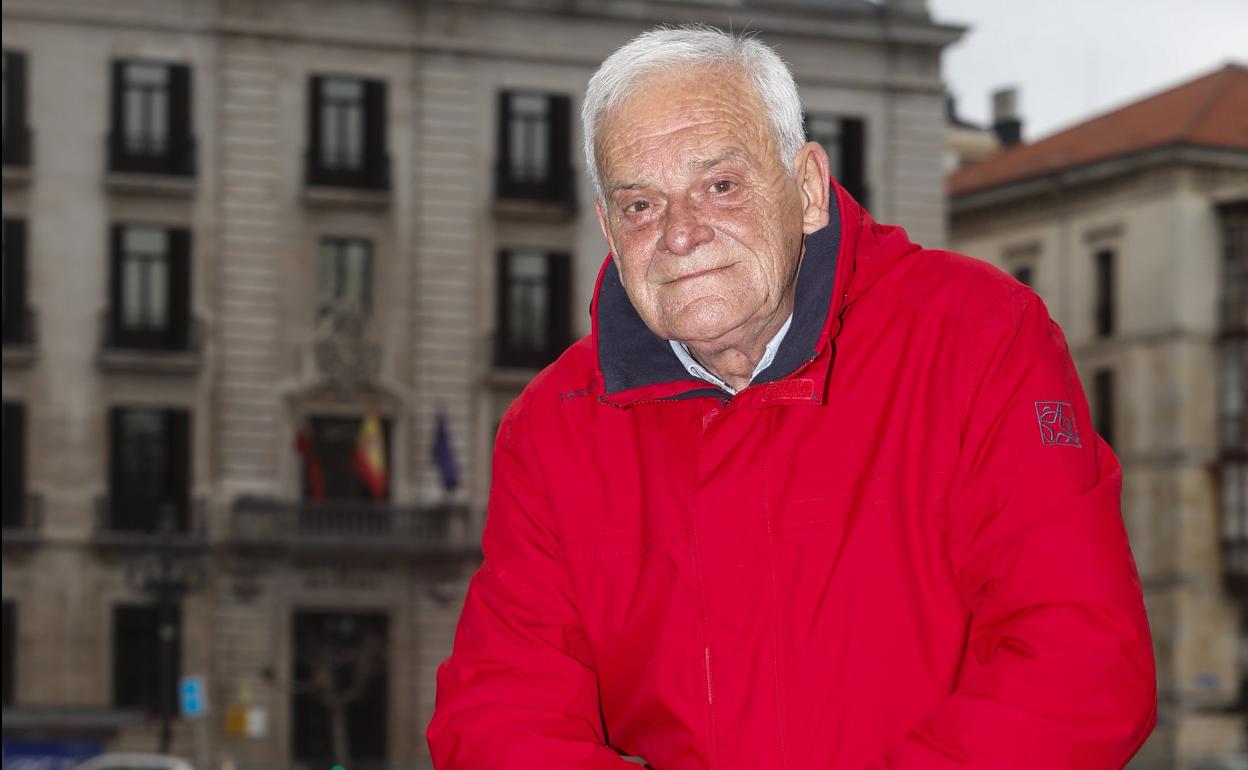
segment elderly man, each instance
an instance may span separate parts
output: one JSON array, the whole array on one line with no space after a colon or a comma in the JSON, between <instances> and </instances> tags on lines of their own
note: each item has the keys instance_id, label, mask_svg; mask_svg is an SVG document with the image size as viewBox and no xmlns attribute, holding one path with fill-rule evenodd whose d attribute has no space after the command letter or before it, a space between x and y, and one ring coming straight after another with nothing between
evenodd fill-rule
<instances>
[{"instance_id":1,"label":"elderly man","mask_svg":"<svg viewBox=\"0 0 1248 770\"><path fill-rule=\"evenodd\" d=\"M622 768L621 755L638 756L657 769L730 768L1119 770L1136 751L1155 722L1155 673L1141 591L1119 512L1120 470L1110 450L1096 435L1062 336L1035 294L992 267L952 253L923 250L897 228L878 224L830 178L825 150L803 140L801 105L790 73L769 47L704 27L647 32L609 57L590 82L583 111L587 166L595 176L598 216L611 249L595 290L592 332L536 378L509 410L497 438L482 568L471 583L452 655L439 671L436 713L427 734L437 768Z\"/></svg>"}]
</instances>

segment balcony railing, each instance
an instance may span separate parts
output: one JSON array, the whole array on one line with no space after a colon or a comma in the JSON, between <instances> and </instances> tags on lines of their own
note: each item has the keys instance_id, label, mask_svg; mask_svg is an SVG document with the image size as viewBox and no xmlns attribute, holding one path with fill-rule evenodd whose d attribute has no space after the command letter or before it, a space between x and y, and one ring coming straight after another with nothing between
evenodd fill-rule
<instances>
[{"instance_id":1,"label":"balcony railing","mask_svg":"<svg viewBox=\"0 0 1248 770\"><path fill-rule=\"evenodd\" d=\"M118 495L98 497L95 502L96 542L102 545L126 546L147 544L158 539L163 516L169 516L172 540L176 543L196 544L205 541L207 528L206 502L202 497L183 502L134 499Z\"/></svg>"},{"instance_id":2,"label":"balcony railing","mask_svg":"<svg viewBox=\"0 0 1248 770\"><path fill-rule=\"evenodd\" d=\"M191 316L184 329L180 329L172 325L164 329L149 330L127 329L121 325L111 309L100 312L99 327L101 349L107 350L130 351L144 351L156 353L198 353L202 346L202 325L198 318Z\"/></svg>"},{"instance_id":3,"label":"balcony railing","mask_svg":"<svg viewBox=\"0 0 1248 770\"><path fill-rule=\"evenodd\" d=\"M197 145L194 137L183 137L175 141L170 142L165 151L157 153L132 152L126 145L124 134L114 132L109 134L107 139L108 159L108 171L112 173L135 174L150 174L181 177L194 177L196 173L196 163Z\"/></svg>"},{"instance_id":4,"label":"balcony railing","mask_svg":"<svg viewBox=\"0 0 1248 770\"><path fill-rule=\"evenodd\" d=\"M444 552L472 550L476 545L468 538L466 508L461 505L446 504L426 506L367 501L340 500L332 501L288 501L265 497L246 496L236 499L232 507L232 541L239 545L248 545L337 551L398 552Z\"/></svg>"},{"instance_id":5,"label":"balcony railing","mask_svg":"<svg viewBox=\"0 0 1248 770\"><path fill-rule=\"evenodd\" d=\"M308 186L323 187L340 187L379 191L388 191L391 187L391 159L388 153L382 152L369 156L363 165L357 168L326 166L317 151L311 148L305 151L305 181Z\"/></svg>"},{"instance_id":6,"label":"balcony railing","mask_svg":"<svg viewBox=\"0 0 1248 770\"><path fill-rule=\"evenodd\" d=\"M3 139L3 167L28 168L32 162L33 133L28 126L6 126Z\"/></svg>"},{"instance_id":7,"label":"balcony railing","mask_svg":"<svg viewBox=\"0 0 1248 770\"><path fill-rule=\"evenodd\" d=\"M31 545L36 543L41 539L43 516L43 501L42 496L35 494L25 494L19 505L19 510L16 516L12 515L8 509L8 500L5 501L6 507L3 525L3 542L5 546L20 545Z\"/></svg>"},{"instance_id":8,"label":"balcony railing","mask_svg":"<svg viewBox=\"0 0 1248 770\"><path fill-rule=\"evenodd\" d=\"M34 308L28 306L12 314L11 318L5 318L3 329L3 346L8 347L34 348L37 338L37 315Z\"/></svg>"},{"instance_id":9,"label":"balcony railing","mask_svg":"<svg viewBox=\"0 0 1248 770\"><path fill-rule=\"evenodd\" d=\"M545 178L530 180L516 177L511 169L501 162L495 164L494 171L495 195L498 201L533 201L556 205L561 208L570 211L575 209L575 175L569 163L551 169Z\"/></svg>"}]
</instances>

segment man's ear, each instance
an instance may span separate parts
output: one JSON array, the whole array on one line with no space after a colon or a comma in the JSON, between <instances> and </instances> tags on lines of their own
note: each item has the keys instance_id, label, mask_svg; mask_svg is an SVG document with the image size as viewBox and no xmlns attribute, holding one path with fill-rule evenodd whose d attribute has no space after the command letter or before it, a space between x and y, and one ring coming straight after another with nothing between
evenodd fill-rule
<instances>
[{"instance_id":1,"label":"man's ear","mask_svg":"<svg viewBox=\"0 0 1248 770\"><path fill-rule=\"evenodd\" d=\"M611 233L608 226L603 202L601 198L595 198L595 209L600 227L612 255L616 255L616 250Z\"/></svg>"},{"instance_id":2,"label":"man's ear","mask_svg":"<svg viewBox=\"0 0 1248 770\"><path fill-rule=\"evenodd\" d=\"M795 160L794 168L803 207L802 211L803 233L809 235L825 227L829 221L829 208L831 204L829 173L830 163L826 152L822 146L814 142L809 142L799 150Z\"/></svg>"}]
</instances>

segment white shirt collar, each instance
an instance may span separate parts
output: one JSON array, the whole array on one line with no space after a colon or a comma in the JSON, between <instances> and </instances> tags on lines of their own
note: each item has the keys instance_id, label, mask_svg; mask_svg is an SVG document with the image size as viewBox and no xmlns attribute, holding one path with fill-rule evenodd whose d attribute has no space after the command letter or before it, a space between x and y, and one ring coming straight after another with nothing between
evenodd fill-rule
<instances>
[{"instance_id":1,"label":"white shirt collar","mask_svg":"<svg viewBox=\"0 0 1248 770\"><path fill-rule=\"evenodd\" d=\"M710 383L726 391L735 396L738 392L721 379L707 370L693 358L688 349L684 344L675 340L668 341L675 354L688 372L695 377ZM762 356L751 374L751 381L769 366L774 360L778 350L791 325L793 318L792 313L783 325L768 343Z\"/></svg>"}]
</instances>

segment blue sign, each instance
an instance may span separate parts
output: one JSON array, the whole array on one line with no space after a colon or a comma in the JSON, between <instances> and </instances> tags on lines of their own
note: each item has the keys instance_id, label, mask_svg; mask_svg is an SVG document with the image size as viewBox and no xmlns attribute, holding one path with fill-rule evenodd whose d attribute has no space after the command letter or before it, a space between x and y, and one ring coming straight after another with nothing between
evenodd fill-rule
<instances>
[{"instance_id":1,"label":"blue sign","mask_svg":"<svg viewBox=\"0 0 1248 770\"><path fill-rule=\"evenodd\" d=\"M69 770L78 764L103 752L102 742L89 740L43 741L5 740L3 744L3 770Z\"/></svg>"},{"instance_id":2,"label":"blue sign","mask_svg":"<svg viewBox=\"0 0 1248 770\"><path fill-rule=\"evenodd\" d=\"M207 710L207 704L204 680L202 676L186 676L181 678L179 685L180 715L185 718L193 718L202 717Z\"/></svg>"}]
</instances>

